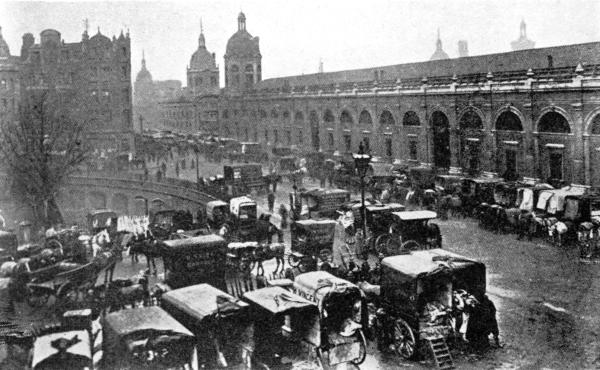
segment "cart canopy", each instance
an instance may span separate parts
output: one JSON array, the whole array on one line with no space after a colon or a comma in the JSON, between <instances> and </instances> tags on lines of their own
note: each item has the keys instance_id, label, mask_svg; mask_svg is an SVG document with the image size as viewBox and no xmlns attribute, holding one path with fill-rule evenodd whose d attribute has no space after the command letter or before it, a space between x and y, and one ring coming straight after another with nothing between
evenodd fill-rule
<instances>
[{"instance_id":1,"label":"cart canopy","mask_svg":"<svg viewBox=\"0 0 600 370\"><path fill-rule=\"evenodd\" d=\"M196 249L224 249L227 245L225 239L220 236L212 234L204 235L188 238L164 241L161 243L162 249L166 254L176 254Z\"/></svg>"},{"instance_id":2,"label":"cart canopy","mask_svg":"<svg viewBox=\"0 0 600 370\"><path fill-rule=\"evenodd\" d=\"M241 196L243 197L238 197L230 199L230 212L233 214L238 215L241 207L248 206L256 206L256 202L252 199L246 196Z\"/></svg>"},{"instance_id":3,"label":"cart canopy","mask_svg":"<svg viewBox=\"0 0 600 370\"><path fill-rule=\"evenodd\" d=\"M466 267L475 265L483 267L485 272L485 267L482 263L443 249L433 249L429 250L424 250L414 251L406 254L388 257L382 260L382 267L393 270L406 277L405 280L413 280L421 277L438 273L445 269L452 271L463 269Z\"/></svg>"},{"instance_id":4,"label":"cart canopy","mask_svg":"<svg viewBox=\"0 0 600 370\"><path fill-rule=\"evenodd\" d=\"M194 335L186 328L169 314L161 308L157 306L150 306L124 310L119 311L108 314L105 318L105 330L109 330L115 333L120 339L131 335L136 336L156 332L167 332L174 335L183 335L193 337Z\"/></svg>"},{"instance_id":5,"label":"cart canopy","mask_svg":"<svg viewBox=\"0 0 600 370\"><path fill-rule=\"evenodd\" d=\"M316 309L316 304L300 296L278 286L268 287L252 291L246 292L243 297L247 300L257 305L274 314L286 314L292 311L312 307Z\"/></svg>"},{"instance_id":6,"label":"cart canopy","mask_svg":"<svg viewBox=\"0 0 600 370\"><path fill-rule=\"evenodd\" d=\"M207 211L207 214L212 215L215 209L220 208L226 208L226 210L229 206L228 203L221 200L214 200L216 201L211 201L207 203L206 207Z\"/></svg>"},{"instance_id":7,"label":"cart canopy","mask_svg":"<svg viewBox=\"0 0 600 370\"><path fill-rule=\"evenodd\" d=\"M437 213L432 211L422 210L418 211L411 211L395 212L391 213L398 218L403 221L422 220L426 220L433 219L437 218Z\"/></svg>"},{"instance_id":8,"label":"cart canopy","mask_svg":"<svg viewBox=\"0 0 600 370\"><path fill-rule=\"evenodd\" d=\"M405 210L405 206L399 203L388 203L386 204L377 204L366 206L366 209L368 212L375 213L400 212L404 211Z\"/></svg>"},{"instance_id":9,"label":"cart canopy","mask_svg":"<svg viewBox=\"0 0 600 370\"><path fill-rule=\"evenodd\" d=\"M203 320L204 318L213 317L224 309L229 313L241 313L247 309L248 304L208 284L200 284L169 291L163 294L162 300L191 317L197 320Z\"/></svg>"},{"instance_id":10,"label":"cart canopy","mask_svg":"<svg viewBox=\"0 0 600 370\"><path fill-rule=\"evenodd\" d=\"M322 302L329 294L353 294L359 297L361 296L359 288L351 282L337 277L325 271L313 271L298 275L294 281L294 289L305 296L311 297L317 302Z\"/></svg>"},{"instance_id":11,"label":"cart canopy","mask_svg":"<svg viewBox=\"0 0 600 370\"><path fill-rule=\"evenodd\" d=\"M565 198L570 195L583 195L587 193L588 188L580 186L569 186L553 191L553 196L551 196L547 205L547 212L551 214L555 214L564 210Z\"/></svg>"},{"instance_id":12,"label":"cart canopy","mask_svg":"<svg viewBox=\"0 0 600 370\"><path fill-rule=\"evenodd\" d=\"M83 330L76 331L72 331L53 333L37 337L33 346L33 350L32 369L41 368L50 365L57 365L61 363L67 368L71 368L80 364L80 368L91 365L92 357L90 337L87 331ZM59 352L61 341L66 347L67 358L56 356Z\"/></svg>"},{"instance_id":13,"label":"cart canopy","mask_svg":"<svg viewBox=\"0 0 600 370\"><path fill-rule=\"evenodd\" d=\"M227 249L230 250L244 250L250 248L254 248L254 249L258 247L258 242L254 241L251 241L247 242L232 242L227 245Z\"/></svg>"}]
</instances>

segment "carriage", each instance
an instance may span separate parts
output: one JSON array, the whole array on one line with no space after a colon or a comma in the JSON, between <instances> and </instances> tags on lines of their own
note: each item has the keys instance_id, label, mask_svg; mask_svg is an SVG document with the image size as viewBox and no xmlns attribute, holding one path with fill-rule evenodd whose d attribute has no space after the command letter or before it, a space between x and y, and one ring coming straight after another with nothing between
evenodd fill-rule
<instances>
[{"instance_id":1,"label":"carriage","mask_svg":"<svg viewBox=\"0 0 600 370\"><path fill-rule=\"evenodd\" d=\"M411 250L441 248L442 246L442 237L438 225L429 221L437 218L437 214L431 211L423 210L421 211L411 211L391 212L390 217L388 231L387 233L383 233L374 241L377 252L385 256L389 256L404 253Z\"/></svg>"},{"instance_id":2,"label":"carriage","mask_svg":"<svg viewBox=\"0 0 600 370\"><path fill-rule=\"evenodd\" d=\"M420 166L416 167L412 167L408 169L408 176L413 187L423 189L430 189L434 188L435 178L435 171L432 167L426 166Z\"/></svg>"},{"instance_id":3,"label":"carriage","mask_svg":"<svg viewBox=\"0 0 600 370\"><path fill-rule=\"evenodd\" d=\"M208 284L199 284L169 291L162 295L161 306L195 335L197 340L199 367L210 368L225 367L242 363L244 346L251 342L251 330L252 326L248 312L248 304Z\"/></svg>"},{"instance_id":4,"label":"carriage","mask_svg":"<svg viewBox=\"0 0 600 370\"><path fill-rule=\"evenodd\" d=\"M305 335L318 316L318 309L317 304L279 286L270 286L244 293L243 298L250 306L250 314L253 319L254 325L251 359L253 363L268 369L278 369L285 366L282 359L286 358L294 361L304 355L298 349L298 342L303 340Z\"/></svg>"},{"instance_id":5,"label":"carriage","mask_svg":"<svg viewBox=\"0 0 600 370\"><path fill-rule=\"evenodd\" d=\"M291 253L288 259L290 266L298 268L302 272L315 270L324 263L332 264L333 248L335 237L335 230L337 222L333 220L300 220L294 221L291 225Z\"/></svg>"},{"instance_id":6,"label":"carriage","mask_svg":"<svg viewBox=\"0 0 600 370\"><path fill-rule=\"evenodd\" d=\"M232 230L230 231L232 235L231 239L235 239L237 241L249 241L254 240L256 236L257 216L257 203L247 196L243 196L230 199L229 206L231 225Z\"/></svg>"},{"instance_id":7,"label":"carriage","mask_svg":"<svg viewBox=\"0 0 600 370\"><path fill-rule=\"evenodd\" d=\"M226 260L228 268L236 269L242 272L250 272L254 266L255 253L259 245L258 242L251 241L249 242L232 242L227 245L227 251Z\"/></svg>"},{"instance_id":8,"label":"carriage","mask_svg":"<svg viewBox=\"0 0 600 370\"><path fill-rule=\"evenodd\" d=\"M225 270L227 247L227 242L221 237L217 235L204 235L195 237L176 240L162 241L158 247L158 252L163 259L165 271L165 282L173 288L177 288L202 283L209 283L218 287L225 287Z\"/></svg>"},{"instance_id":9,"label":"carriage","mask_svg":"<svg viewBox=\"0 0 600 370\"><path fill-rule=\"evenodd\" d=\"M300 195L302 202L306 207L307 213L308 218L337 218L338 214L337 212L341 207L342 205L350 200L350 192L343 189L314 189L300 193ZM306 213L302 212L302 216Z\"/></svg>"},{"instance_id":10,"label":"carriage","mask_svg":"<svg viewBox=\"0 0 600 370\"><path fill-rule=\"evenodd\" d=\"M398 355L406 359L414 358L419 350L423 351L429 347L433 354L439 367L443 369L442 364L452 364L446 341L455 334L455 327L451 324L452 312L458 307L454 307L453 293L463 290L481 302L486 290L486 269L484 264L442 249L413 251L411 253L384 258L381 263L379 309L377 317L377 337L383 347L392 345Z\"/></svg>"},{"instance_id":11,"label":"carriage","mask_svg":"<svg viewBox=\"0 0 600 370\"><path fill-rule=\"evenodd\" d=\"M117 234L117 230L118 222L117 224L118 217L117 213L109 209L100 209L91 212L87 214L87 224L89 232L93 235L98 233L103 230L107 230L112 238Z\"/></svg>"},{"instance_id":12,"label":"carriage","mask_svg":"<svg viewBox=\"0 0 600 370\"><path fill-rule=\"evenodd\" d=\"M366 302L362 292L357 286L344 279L338 278L325 271L313 271L296 276L293 286L295 293L317 304L318 311L307 317L299 323L304 341L308 343L315 349L318 360L328 366L332 366L343 363L353 364L357 367L365 361L367 346L364 330L368 327Z\"/></svg>"},{"instance_id":13,"label":"carriage","mask_svg":"<svg viewBox=\"0 0 600 370\"><path fill-rule=\"evenodd\" d=\"M253 191L260 192L269 189L266 180L263 176L261 164L253 163L244 163L246 164L228 165L223 167L224 184L228 187L228 194L233 197L237 197L241 194L247 194Z\"/></svg>"},{"instance_id":14,"label":"carriage","mask_svg":"<svg viewBox=\"0 0 600 370\"><path fill-rule=\"evenodd\" d=\"M179 230L190 230L193 225L193 216L188 212L181 210L169 209L171 210L161 210L154 213L151 218L149 226L151 232L154 237L160 240L164 239L168 239L171 234L175 233Z\"/></svg>"},{"instance_id":15,"label":"carriage","mask_svg":"<svg viewBox=\"0 0 600 370\"><path fill-rule=\"evenodd\" d=\"M600 195L596 194L589 194L585 195L569 195L565 197L564 212L561 221L568 227L567 236L575 239L579 249L581 257L585 258L589 258L597 256L600 236L598 232L600 223Z\"/></svg>"},{"instance_id":16,"label":"carriage","mask_svg":"<svg viewBox=\"0 0 600 370\"><path fill-rule=\"evenodd\" d=\"M213 201L209 201L206 206L206 221L208 226L212 229L218 229L224 225L229 219L229 204L221 200L215 200Z\"/></svg>"},{"instance_id":17,"label":"carriage","mask_svg":"<svg viewBox=\"0 0 600 370\"><path fill-rule=\"evenodd\" d=\"M483 177L481 178L466 178L461 181L461 199L465 214L470 215L474 215L475 211L483 204L486 206L494 203L494 186L503 180L499 178L491 178Z\"/></svg>"},{"instance_id":18,"label":"carriage","mask_svg":"<svg viewBox=\"0 0 600 370\"><path fill-rule=\"evenodd\" d=\"M436 175L434 179L434 184L435 188L439 193L448 195L449 194L454 194L455 190L460 188L460 185L464 177L457 175L444 174L440 175Z\"/></svg>"},{"instance_id":19,"label":"carriage","mask_svg":"<svg viewBox=\"0 0 600 370\"><path fill-rule=\"evenodd\" d=\"M198 360L195 336L186 328L162 308L155 306L134 308L110 313L103 320L104 339L103 343L104 357L104 364L106 368L115 369L145 368L183 368L198 369Z\"/></svg>"},{"instance_id":20,"label":"carriage","mask_svg":"<svg viewBox=\"0 0 600 370\"><path fill-rule=\"evenodd\" d=\"M17 280L20 284L28 304L35 307L46 305L50 297L55 297L56 303L61 309L74 308L86 303L89 298L90 291L96 284L100 275L104 274L103 285L107 285L112 281L114 269L118 258L116 254L110 251L106 251L98 254L86 263L76 263L69 259L62 260L37 269L34 264L35 258L28 258L20 261L16 268Z\"/></svg>"}]
</instances>

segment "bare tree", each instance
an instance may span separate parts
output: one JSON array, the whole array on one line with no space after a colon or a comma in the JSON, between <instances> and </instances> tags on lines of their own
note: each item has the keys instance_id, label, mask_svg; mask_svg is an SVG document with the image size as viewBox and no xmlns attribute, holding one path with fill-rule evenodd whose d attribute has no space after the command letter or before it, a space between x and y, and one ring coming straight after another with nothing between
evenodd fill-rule
<instances>
[{"instance_id":1,"label":"bare tree","mask_svg":"<svg viewBox=\"0 0 600 370\"><path fill-rule=\"evenodd\" d=\"M36 225L43 226L62 222L62 216L56 200L57 195L66 178L79 168L80 164L86 160L90 149L84 142L85 120L82 107L86 104L78 99L74 93L66 91L59 91L55 87L36 90L29 90L22 95L19 116L15 121L5 125L0 129L1 137L0 154L3 158L9 179L12 180L12 195L19 204L28 208Z\"/></svg>"}]
</instances>

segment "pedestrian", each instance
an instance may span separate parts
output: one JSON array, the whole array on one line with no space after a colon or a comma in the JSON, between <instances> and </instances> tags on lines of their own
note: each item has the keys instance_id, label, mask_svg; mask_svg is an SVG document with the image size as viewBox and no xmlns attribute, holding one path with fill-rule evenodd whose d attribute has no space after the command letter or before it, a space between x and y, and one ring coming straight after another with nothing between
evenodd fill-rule
<instances>
[{"instance_id":1,"label":"pedestrian","mask_svg":"<svg viewBox=\"0 0 600 370\"><path fill-rule=\"evenodd\" d=\"M274 174L273 174L272 178L273 192L276 193L277 191L278 180L278 175Z\"/></svg>"},{"instance_id":2,"label":"pedestrian","mask_svg":"<svg viewBox=\"0 0 600 370\"><path fill-rule=\"evenodd\" d=\"M270 191L268 194L268 206L269 212L273 212L274 208L275 196L274 192Z\"/></svg>"},{"instance_id":3,"label":"pedestrian","mask_svg":"<svg viewBox=\"0 0 600 370\"><path fill-rule=\"evenodd\" d=\"M495 306L488 296L484 294L481 304L487 317L486 316L487 329L484 333L485 335L485 339L488 340L488 336L492 333L496 346L500 348L501 346L499 339L499 331L497 319L497 311Z\"/></svg>"},{"instance_id":4,"label":"pedestrian","mask_svg":"<svg viewBox=\"0 0 600 370\"><path fill-rule=\"evenodd\" d=\"M364 246L364 232L362 228L358 228L356 232L355 239L355 253L357 256L361 256L365 261L368 257L368 251Z\"/></svg>"},{"instance_id":5,"label":"pedestrian","mask_svg":"<svg viewBox=\"0 0 600 370\"><path fill-rule=\"evenodd\" d=\"M288 220L287 221L288 215L288 211L285 205L283 204L281 204L279 210L279 214L281 218L281 227L282 229L286 229L287 228Z\"/></svg>"},{"instance_id":6,"label":"pedestrian","mask_svg":"<svg viewBox=\"0 0 600 370\"><path fill-rule=\"evenodd\" d=\"M158 170L157 170L156 174L156 178L157 182L160 182L162 178L162 173L160 169Z\"/></svg>"},{"instance_id":7,"label":"pedestrian","mask_svg":"<svg viewBox=\"0 0 600 370\"><path fill-rule=\"evenodd\" d=\"M320 169L319 172L320 188L325 188L326 186L326 180L325 171L322 169Z\"/></svg>"}]
</instances>

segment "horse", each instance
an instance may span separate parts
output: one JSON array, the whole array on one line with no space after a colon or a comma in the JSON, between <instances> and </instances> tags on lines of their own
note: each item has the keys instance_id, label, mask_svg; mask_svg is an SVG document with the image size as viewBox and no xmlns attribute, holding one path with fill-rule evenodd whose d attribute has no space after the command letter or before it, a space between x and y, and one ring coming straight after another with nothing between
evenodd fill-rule
<instances>
[{"instance_id":1,"label":"horse","mask_svg":"<svg viewBox=\"0 0 600 370\"><path fill-rule=\"evenodd\" d=\"M283 272L285 267L285 243L261 243L254 251L253 255L254 259L257 264L257 275L262 276L264 275L264 271L263 262L270 259L275 258L277 264L275 269L273 272L274 275L279 272Z\"/></svg>"},{"instance_id":2,"label":"horse","mask_svg":"<svg viewBox=\"0 0 600 370\"><path fill-rule=\"evenodd\" d=\"M566 235L569 230L569 228L566 223L563 222L554 217L550 217L546 219L546 227L548 234L548 236L552 244L556 246L561 247L564 239Z\"/></svg>"},{"instance_id":3,"label":"horse","mask_svg":"<svg viewBox=\"0 0 600 370\"><path fill-rule=\"evenodd\" d=\"M156 257L160 257L160 255L157 251L158 240L150 235L150 238L132 240L129 249L131 254L142 254L145 256L147 264L147 269L155 275L157 275L157 270L155 260Z\"/></svg>"},{"instance_id":4,"label":"horse","mask_svg":"<svg viewBox=\"0 0 600 370\"><path fill-rule=\"evenodd\" d=\"M92 252L92 256L95 257L101 252L106 249L107 246L111 244L110 236L107 230L105 229L94 235L91 239Z\"/></svg>"}]
</instances>

